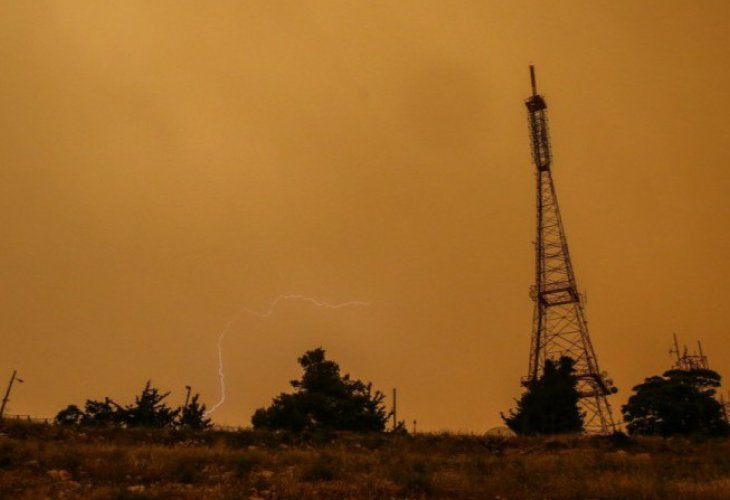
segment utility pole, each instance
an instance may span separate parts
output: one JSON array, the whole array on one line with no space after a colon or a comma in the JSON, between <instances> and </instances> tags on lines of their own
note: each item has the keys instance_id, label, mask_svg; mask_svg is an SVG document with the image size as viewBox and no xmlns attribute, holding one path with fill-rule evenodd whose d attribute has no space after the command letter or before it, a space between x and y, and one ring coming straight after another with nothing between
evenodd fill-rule
<instances>
[{"instance_id":1,"label":"utility pole","mask_svg":"<svg viewBox=\"0 0 730 500\"><path fill-rule=\"evenodd\" d=\"M391 410L392 418L392 429L394 432L397 428L397 398L396 400L397 395L396 388L393 388L392 393L392 412Z\"/></svg>"},{"instance_id":2,"label":"utility pole","mask_svg":"<svg viewBox=\"0 0 730 500\"><path fill-rule=\"evenodd\" d=\"M186 395L184 407L187 407L189 402L191 392L191 388L190 384L185 386L186 390Z\"/></svg>"},{"instance_id":3,"label":"utility pole","mask_svg":"<svg viewBox=\"0 0 730 500\"><path fill-rule=\"evenodd\" d=\"M13 370L13 372L9 382L4 396L2 402L0 406L0 420L2 419L8 400L9 402L9 397L13 384L16 380L20 383L23 383L23 380L17 377L17 370Z\"/></svg>"},{"instance_id":4,"label":"utility pole","mask_svg":"<svg viewBox=\"0 0 730 500\"><path fill-rule=\"evenodd\" d=\"M525 102L527 109L533 162L536 168L537 190L537 230L535 246L535 283L531 288L530 295L534 302L534 309L528 375L522 382L526 385L541 378L546 359L556 360L565 355L575 360L579 404L585 415L584 426L586 432L607 434L616 429L607 396L617 391L606 373L599 370L598 362L588 331L583 294L579 293L560 212L551 170L552 158L547 115L547 105L544 97L537 92L534 66L530 65L530 75L532 94Z\"/></svg>"}]
</instances>

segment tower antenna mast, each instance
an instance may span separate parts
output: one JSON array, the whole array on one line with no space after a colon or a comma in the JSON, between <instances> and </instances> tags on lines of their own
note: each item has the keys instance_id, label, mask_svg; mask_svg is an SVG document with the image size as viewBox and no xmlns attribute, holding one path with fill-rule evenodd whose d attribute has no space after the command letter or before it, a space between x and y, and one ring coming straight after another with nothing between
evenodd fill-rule
<instances>
[{"instance_id":1,"label":"tower antenna mast","mask_svg":"<svg viewBox=\"0 0 730 500\"><path fill-rule=\"evenodd\" d=\"M537 95L536 84L536 79L534 65L530 65L530 72L531 82L532 92L532 96L536 96Z\"/></svg>"},{"instance_id":2,"label":"tower antenna mast","mask_svg":"<svg viewBox=\"0 0 730 500\"><path fill-rule=\"evenodd\" d=\"M579 394L579 404L584 414L584 430L591 433L610 433L616 428L607 396L618 391L606 373L599 370L597 358L589 336L583 297L578 291L551 171L552 157L547 115L547 103L537 91L534 65L530 65L532 94L525 102L527 109L533 162L537 170L537 232L535 244L535 281L530 294L534 302L534 309L528 375L523 382L527 384L540 378L546 359L556 360L566 355L574 360Z\"/></svg>"}]
</instances>

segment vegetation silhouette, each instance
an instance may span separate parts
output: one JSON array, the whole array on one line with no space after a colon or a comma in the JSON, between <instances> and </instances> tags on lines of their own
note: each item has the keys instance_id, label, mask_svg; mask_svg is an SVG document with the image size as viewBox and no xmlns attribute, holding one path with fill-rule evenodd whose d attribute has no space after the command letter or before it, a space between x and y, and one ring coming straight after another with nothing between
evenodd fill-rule
<instances>
[{"instance_id":1,"label":"vegetation silhouette","mask_svg":"<svg viewBox=\"0 0 730 500\"><path fill-rule=\"evenodd\" d=\"M679 370L668 370L663 375L646 378L644 382L634 387L635 394L630 397L626 405L621 406L629 434L665 436L678 435L700 435L715 436L728 435L730 427L725 419L722 405L714 397L716 388L720 386L721 377L717 372L707 369Z\"/></svg>"},{"instance_id":2,"label":"vegetation silhouette","mask_svg":"<svg viewBox=\"0 0 730 500\"><path fill-rule=\"evenodd\" d=\"M575 362L572 358L563 356L557 362L548 358L545 362L543 374L539 379L528 382L527 389L518 401L516 409L511 409L508 416L501 414L502 418L507 426L516 433L522 435L542 435L572 433L581 432L583 428L583 416L578 407L579 394L577 388L577 381L574 368Z\"/></svg>"},{"instance_id":3,"label":"vegetation silhouette","mask_svg":"<svg viewBox=\"0 0 730 500\"><path fill-rule=\"evenodd\" d=\"M181 407L179 417L177 423L178 427L193 429L204 429L211 426L211 419L205 417L206 413L206 405L199 403L199 394L196 393L190 400L188 404Z\"/></svg>"},{"instance_id":4,"label":"vegetation silhouette","mask_svg":"<svg viewBox=\"0 0 730 500\"><path fill-rule=\"evenodd\" d=\"M388 415L383 404L384 396L381 392L372 390L372 384L353 379L347 374L341 376L339 364L326 358L325 351L322 347L305 352L298 360L304 372L301 379L289 382L295 390L292 394L282 393L274 398L270 407L257 409L251 420L255 429L275 429L296 431L324 429L329 430L368 431L384 431Z\"/></svg>"},{"instance_id":5,"label":"vegetation silhouette","mask_svg":"<svg viewBox=\"0 0 730 500\"><path fill-rule=\"evenodd\" d=\"M55 419L56 423L64 425L78 424L88 426L102 426L116 424L121 422L121 415L116 404L112 402L108 397L102 401L92 400L87 400L83 412L77 405L69 405L58 413Z\"/></svg>"},{"instance_id":6,"label":"vegetation silhouette","mask_svg":"<svg viewBox=\"0 0 730 500\"><path fill-rule=\"evenodd\" d=\"M142 391L140 395L135 397L135 404L126 406L123 412L124 422L127 427L150 427L159 428L172 427L181 409L171 409L164 403L164 399L168 397L171 392L161 394L158 389L151 386L151 381L148 381Z\"/></svg>"},{"instance_id":7,"label":"vegetation silhouette","mask_svg":"<svg viewBox=\"0 0 730 500\"><path fill-rule=\"evenodd\" d=\"M151 385L151 380L147 382L139 395L135 397L135 403L127 406L122 406L107 397L103 401L93 400L86 400L83 411L76 405L70 405L60 411L55 418L55 423L63 425L137 427L154 428L174 428L205 429L211 426L210 419L205 417L205 405L199 403L199 394L195 394L187 404L176 408L168 407L164 400L169 396L170 392L162 393L156 388Z\"/></svg>"}]
</instances>

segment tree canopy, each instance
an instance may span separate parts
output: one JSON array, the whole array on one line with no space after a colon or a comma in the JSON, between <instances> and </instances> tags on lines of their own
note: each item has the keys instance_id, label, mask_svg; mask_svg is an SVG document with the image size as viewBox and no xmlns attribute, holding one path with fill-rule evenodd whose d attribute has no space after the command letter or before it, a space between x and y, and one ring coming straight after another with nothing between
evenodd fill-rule
<instances>
[{"instance_id":1,"label":"tree canopy","mask_svg":"<svg viewBox=\"0 0 730 500\"><path fill-rule=\"evenodd\" d=\"M383 404L384 396L381 392L372 390L372 384L353 379L347 374L341 376L339 364L326 358L325 351L322 347L305 352L298 360L304 372L301 379L289 382L294 389L292 394L282 393L274 398L270 407L257 409L252 418L253 428L284 429L298 431L314 428L325 428L333 430L366 431L383 431L387 420L387 414Z\"/></svg>"},{"instance_id":2,"label":"tree canopy","mask_svg":"<svg viewBox=\"0 0 730 500\"><path fill-rule=\"evenodd\" d=\"M578 406L579 394L577 388L577 381L574 371L575 361L569 357L561 357L557 362L550 359L545 360L543 374L539 379L529 382L526 390L518 401L516 409L510 410L509 416L501 415L504 421L508 427L518 434L523 435L570 433L583 431L583 417Z\"/></svg>"},{"instance_id":3,"label":"tree canopy","mask_svg":"<svg viewBox=\"0 0 730 500\"><path fill-rule=\"evenodd\" d=\"M181 407L177 423L177 425L184 428L197 429L204 429L211 426L211 419L206 417L206 405L199 402L199 394L195 394L188 403L188 404Z\"/></svg>"},{"instance_id":4,"label":"tree canopy","mask_svg":"<svg viewBox=\"0 0 730 500\"><path fill-rule=\"evenodd\" d=\"M629 434L668 436L678 434L724 435L728 433L728 424L725 420L722 405L714 398L715 388L719 387L721 378L718 373L707 369L696 369L692 370L669 370L661 376L652 376L633 388L635 394L630 397L627 404L621 408Z\"/></svg>"}]
</instances>

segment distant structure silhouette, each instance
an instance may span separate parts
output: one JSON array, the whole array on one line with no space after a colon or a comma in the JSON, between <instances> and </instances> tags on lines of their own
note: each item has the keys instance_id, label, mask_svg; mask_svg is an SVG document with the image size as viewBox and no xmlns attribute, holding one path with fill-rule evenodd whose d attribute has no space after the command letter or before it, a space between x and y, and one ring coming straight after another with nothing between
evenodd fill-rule
<instances>
[{"instance_id":1,"label":"distant structure silhouette","mask_svg":"<svg viewBox=\"0 0 730 500\"><path fill-rule=\"evenodd\" d=\"M698 348L698 352L690 353L686 345L680 350L678 339L676 333L673 333L673 347L668 351L676 356L676 360L671 369L688 371L698 369L709 369L709 366L707 357L704 353L700 341L697 342Z\"/></svg>"},{"instance_id":2,"label":"distant structure silhouette","mask_svg":"<svg viewBox=\"0 0 730 500\"><path fill-rule=\"evenodd\" d=\"M535 283L531 288L531 297L535 303L528 374L522 383L527 386L540 378L547 359L559 360L563 355L574 359L580 397L580 406L584 414L584 430L590 433L609 433L615 429L611 408L607 396L617 391L606 373L599 370L597 358L589 336L582 295L578 292L551 172L552 158L547 115L547 105L543 96L537 93L534 66L530 65L532 94L525 102L527 108L533 161L537 169L537 233L535 245L536 259Z\"/></svg>"},{"instance_id":3,"label":"distant structure silhouette","mask_svg":"<svg viewBox=\"0 0 730 500\"><path fill-rule=\"evenodd\" d=\"M9 401L10 394L13 386L14 382L23 383L23 380L17 376L17 370L13 370L12 374L5 393L1 403L0 404L0 421L1 421L5 411L6 406Z\"/></svg>"},{"instance_id":4,"label":"distant structure silhouette","mask_svg":"<svg viewBox=\"0 0 730 500\"><path fill-rule=\"evenodd\" d=\"M675 356L676 359L672 366L672 370L690 371L699 370L710 370L708 359L704 352L701 342L697 340L697 351L693 352L689 351L686 344L680 349L677 333L673 333L673 345L668 354ZM718 392L715 397L722 406L725 421L730 423L730 389L727 393L728 397Z\"/></svg>"}]
</instances>

